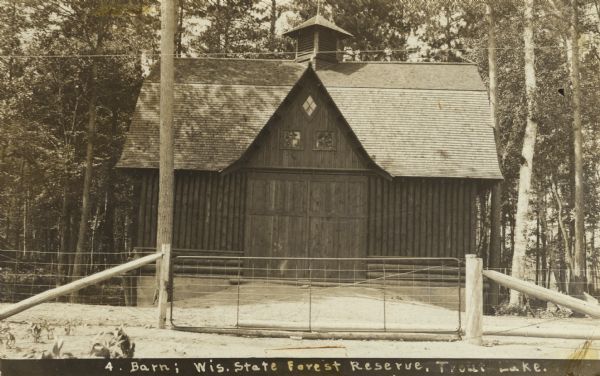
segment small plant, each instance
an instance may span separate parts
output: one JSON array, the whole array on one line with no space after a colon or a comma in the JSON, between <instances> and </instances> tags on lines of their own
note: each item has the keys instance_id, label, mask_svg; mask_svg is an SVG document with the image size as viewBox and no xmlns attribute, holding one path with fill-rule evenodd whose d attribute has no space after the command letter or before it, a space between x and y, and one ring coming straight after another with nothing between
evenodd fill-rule
<instances>
[{"instance_id":1,"label":"small plant","mask_svg":"<svg viewBox=\"0 0 600 376\"><path fill-rule=\"evenodd\" d=\"M63 330L64 328L64 334L67 336L71 335L72 331L73 333L74 326L73 322L70 320L68 320L64 325Z\"/></svg>"},{"instance_id":2,"label":"small plant","mask_svg":"<svg viewBox=\"0 0 600 376\"><path fill-rule=\"evenodd\" d=\"M34 322L33 323L29 323L31 324L27 330L28 333L32 336L34 343L38 343L41 337L42 327L40 323Z\"/></svg>"},{"instance_id":3,"label":"small plant","mask_svg":"<svg viewBox=\"0 0 600 376\"><path fill-rule=\"evenodd\" d=\"M0 344L4 345L5 349L12 348L13 348L16 342L15 336L14 336L10 330L10 327L7 325L3 325L0 329Z\"/></svg>"},{"instance_id":4,"label":"small plant","mask_svg":"<svg viewBox=\"0 0 600 376\"><path fill-rule=\"evenodd\" d=\"M40 322L32 322L27 330L28 333L33 337L34 343L38 343L40 340L42 335L42 331L45 331L47 339L54 339L54 334L55 328L51 324L44 320Z\"/></svg>"},{"instance_id":5,"label":"small plant","mask_svg":"<svg viewBox=\"0 0 600 376\"><path fill-rule=\"evenodd\" d=\"M567 318L573 316L573 311L570 310L570 309L553 305L545 309L540 309L537 317L546 319L553 318Z\"/></svg>"},{"instance_id":6,"label":"small plant","mask_svg":"<svg viewBox=\"0 0 600 376\"><path fill-rule=\"evenodd\" d=\"M506 302L494 307L495 315L500 316L526 316L538 318L567 318L572 316L572 311L568 309L554 305L548 305L545 309L536 304L537 308L532 308L529 300L527 300L524 305L511 305Z\"/></svg>"},{"instance_id":7,"label":"small plant","mask_svg":"<svg viewBox=\"0 0 600 376\"><path fill-rule=\"evenodd\" d=\"M134 355L135 345L124 331L122 326L111 332L101 332L95 337L90 354L92 356L99 357L107 359L112 358L132 358Z\"/></svg>"},{"instance_id":8,"label":"small plant","mask_svg":"<svg viewBox=\"0 0 600 376\"><path fill-rule=\"evenodd\" d=\"M64 335L67 336L73 335L77 326L77 325L81 325L81 323L75 320L69 319L63 325Z\"/></svg>"},{"instance_id":9,"label":"small plant","mask_svg":"<svg viewBox=\"0 0 600 376\"><path fill-rule=\"evenodd\" d=\"M75 358L72 353L66 352L62 352L62 348L64 344L63 339L55 339L51 352L43 351L40 357L42 359L71 359Z\"/></svg>"},{"instance_id":10,"label":"small plant","mask_svg":"<svg viewBox=\"0 0 600 376\"><path fill-rule=\"evenodd\" d=\"M41 324L43 330L44 329L46 331L47 339L54 339L54 331L55 329L51 324L44 320Z\"/></svg>"},{"instance_id":11,"label":"small plant","mask_svg":"<svg viewBox=\"0 0 600 376\"><path fill-rule=\"evenodd\" d=\"M494 307L495 313L498 316L527 316L530 314L531 310L528 305L512 305L507 302Z\"/></svg>"}]
</instances>

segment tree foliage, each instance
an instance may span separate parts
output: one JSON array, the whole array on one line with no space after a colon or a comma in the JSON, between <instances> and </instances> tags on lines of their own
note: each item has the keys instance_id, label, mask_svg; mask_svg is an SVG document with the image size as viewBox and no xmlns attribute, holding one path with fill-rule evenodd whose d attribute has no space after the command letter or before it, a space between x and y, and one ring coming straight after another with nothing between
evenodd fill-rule
<instances>
[{"instance_id":1,"label":"tree foliage","mask_svg":"<svg viewBox=\"0 0 600 376\"><path fill-rule=\"evenodd\" d=\"M24 253L73 251L76 243L84 171L91 67L96 66L97 132L95 136L88 249L97 252L124 251L131 246L128 233L130 181L114 169L144 76L157 51L160 11L156 0L121 2L90 0L72 2L63 0L37 1L0 0L0 143L0 237ZM487 29L484 3L476 0L290 0L180 0L176 51L182 56L290 58L294 50L293 42L278 33L314 15L318 11L355 36L344 41L357 60L398 60L476 63L483 78L487 79ZM566 269L573 235L573 167L571 89L567 51L569 2L565 0L537 0L534 14L537 82L534 115L539 125L534 164L531 221L540 221L544 263L536 250L536 237L530 236L529 253L540 269ZM508 267L513 250L518 170L526 117L524 74L522 1L513 0L495 1L498 72L498 117L503 183L503 263ZM596 239L600 204L599 140L600 114L600 52L600 12L597 1L581 1L581 62L583 143L587 256L597 260ZM98 34L103 34L101 50L97 49ZM564 276L553 278L560 283Z\"/></svg>"}]
</instances>

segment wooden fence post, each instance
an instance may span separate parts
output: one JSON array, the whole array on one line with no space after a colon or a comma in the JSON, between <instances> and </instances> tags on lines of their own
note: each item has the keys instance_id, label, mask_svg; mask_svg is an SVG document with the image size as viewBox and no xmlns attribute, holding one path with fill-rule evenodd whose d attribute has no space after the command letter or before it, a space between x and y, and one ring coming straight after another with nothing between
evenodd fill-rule
<instances>
[{"instance_id":1,"label":"wooden fence post","mask_svg":"<svg viewBox=\"0 0 600 376\"><path fill-rule=\"evenodd\" d=\"M466 254L466 260L465 303L466 304L465 311L466 316L465 333L465 340L472 344L478 345L482 345L483 325L483 264L482 259L472 254Z\"/></svg>"},{"instance_id":2,"label":"wooden fence post","mask_svg":"<svg viewBox=\"0 0 600 376\"><path fill-rule=\"evenodd\" d=\"M159 273L160 278L159 283L158 310L159 308L158 323L158 329L164 329L166 325L166 317L167 311L169 279L171 260L171 244L162 244L162 252L163 256Z\"/></svg>"}]
</instances>

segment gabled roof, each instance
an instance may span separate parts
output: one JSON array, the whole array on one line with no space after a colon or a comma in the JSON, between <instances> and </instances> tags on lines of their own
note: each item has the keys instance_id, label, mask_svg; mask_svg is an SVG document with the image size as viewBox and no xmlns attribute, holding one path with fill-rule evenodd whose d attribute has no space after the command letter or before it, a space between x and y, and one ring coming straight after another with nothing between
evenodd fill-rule
<instances>
[{"instance_id":1,"label":"gabled roof","mask_svg":"<svg viewBox=\"0 0 600 376\"><path fill-rule=\"evenodd\" d=\"M442 91L405 89L349 88L334 87L327 90L367 153L378 166L394 176L411 176L501 179L497 158L493 132L490 124L489 105L486 94L482 92L464 91Z\"/></svg>"},{"instance_id":2,"label":"gabled roof","mask_svg":"<svg viewBox=\"0 0 600 376\"><path fill-rule=\"evenodd\" d=\"M391 176L409 176L502 179L497 158L487 93L474 65L456 64L338 63L316 72L325 89L371 159ZM175 109L175 169L222 171L242 156L306 70L306 66L289 61L273 60L211 59L176 59ZM143 85L119 166L131 168L158 168L159 106L159 85L156 81L158 68Z\"/></svg>"},{"instance_id":3,"label":"gabled roof","mask_svg":"<svg viewBox=\"0 0 600 376\"><path fill-rule=\"evenodd\" d=\"M318 70L317 74L336 105L373 161L384 170L394 176L415 176L501 179L497 156L487 92L475 66L471 64L403 63L342 63Z\"/></svg>"},{"instance_id":4,"label":"gabled roof","mask_svg":"<svg viewBox=\"0 0 600 376\"><path fill-rule=\"evenodd\" d=\"M293 86L307 66L289 60L257 59L244 59L204 58L200 59L186 58L177 58L175 72L175 82L180 84L227 85L270 86ZM151 72L146 81L160 83L160 68L158 63Z\"/></svg>"},{"instance_id":5,"label":"gabled roof","mask_svg":"<svg viewBox=\"0 0 600 376\"><path fill-rule=\"evenodd\" d=\"M317 15L309 19L297 26L283 33L284 36L288 36L292 37L299 32L299 30L311 27L321 27L332 30L338 33L341 39L354 36L352 34L336 25L322 16L318 14Z\"/></svg>"},{"instance_id":6,"label":"gabled roof","mask_svg":"<svg viewBox=\"0 0 600 376\"><path fill-rule=\"evenodd\" d=\"M319 68L318 75L327 88L335 87L405 89L444 90L456 90L461 91L465 90L486 91L485 87L475 65L458 63L412 63L390 62L343 62L345 63L334 64Z\"/></svg>"},{"instance_id":7,"label":"gabled roof","mask_svg":"<svg viewBox=\"0 0 600 376\"><path fill-rule=\"evenodd\" d=\"M305 70L305 66L288 61L274 60L192 59L176 59L176 77L174 110L175 138L175 169L204 170L223 170L238 159L253 141ZM135 168L159 168L159 109L160 99L159 70L156 66L142 87L118 167Z\"/></svg>"}]
</instances>

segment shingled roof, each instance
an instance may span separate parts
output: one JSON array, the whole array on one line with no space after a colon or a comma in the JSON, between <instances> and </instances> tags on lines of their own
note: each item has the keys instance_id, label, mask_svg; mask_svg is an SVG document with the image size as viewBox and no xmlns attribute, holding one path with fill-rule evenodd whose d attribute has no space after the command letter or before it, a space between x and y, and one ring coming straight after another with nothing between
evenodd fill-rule
<instances>
[{"instance_id":1,"label":"shingled roof","mask_svg":"<svg viewBox=\"0 0 600 376\"><path fill-rule=\"evenodd\" d=\"M373 161L384 170L394 176L415 176L502 179L497 157L487 93L476 67L470 64L457 64L421 63L417 64L395 63L342 63L317 71L318 75L338 108Z\"/></svg>"},{"instance_id":2,"label":"shingled roof","mask_svg":"<svg viewBox=\"0 0 600 376\"><path fill-rule=\"evenodd\" d=\"M318 14L317 15L305 21L299 25L283 33L284 36L294 36L299 30L304 29L311 27L319 27L328 29L333 31L337 33L341 38L352 37L353 35L322 16Z\"/></svg>"},{"instance_id":3,"label":"shingled roof","mask_svg":"<svg viewBox=\"0 0 600 376\"><path fill-rule=\"evenodd\" d=\"M487 95L476 66L467 64L391 63L338 63L316 72L320 80L367 153L377 165L392 176L448 177L502 179L498 164ZM271 117L306 69L313 69L291 61L228 59L176 59L175 111L175 169L222 171L239 159ZM143 85L119 166L130 168L158 168L159 98L158 69L155 69Z\"/></svg>"},{"instance_id":4,"label":"shingled roof","mask_svg":"<svg viewBox=\"0 0 600 376\"><path fill-rule=\"evenodd\" d=\"M221 171L237 160L254 140L305 70L305 66L289 61L274 60L196 59L176 59L174 116L175 132L175 155L174 164L176 169ZM157 168L159 163L159 107L160 99L159 70L156 66L142 87L118 167L133 168Z\"/></svg>"}]
</instances>

